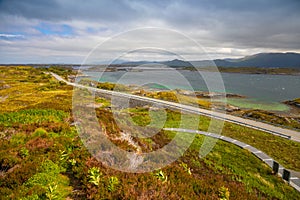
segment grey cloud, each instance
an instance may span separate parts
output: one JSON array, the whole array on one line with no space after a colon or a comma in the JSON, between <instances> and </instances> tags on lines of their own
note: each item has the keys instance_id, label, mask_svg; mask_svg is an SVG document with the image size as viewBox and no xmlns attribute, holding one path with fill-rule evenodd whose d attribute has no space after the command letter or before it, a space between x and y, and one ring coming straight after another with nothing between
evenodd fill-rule
<instances>
[{"instance_id":1,"label":"grey cloud","mask_svg":"<svg viewBox=\"0 0 300 200\"><path fill-rule=\"evenodd\" d=\"M63 13L59 5L56 1L52 1L30 0L24 0L20 1L16 0L4 0L0 2L0 11L1 15L5 15L6 14L19 16L31 19L52 20L58 19L61 18L67 18L66 14Z\"/></svg>"},{"instance_id":2,"label":"grey cloud","mask_svg":"<svg viewBox=\"0 0 300 200\"><path fill-rule=\"evenodd\" d=\"M180 0L157 0L153 1L139 0L126 0L122 1L104 0L92 0L88 1L80 0L75 1L71 0L55 0L51 1L35 0L0 0L0 34L17 34L25 32L34 36L34 28L39 22L43 22L71 24L76 31L80 33L75 37L88 37L93 33L86 33L85 29L91 26L97 30L102 27L109 30L99 36L108 36L116 34L123 31L141 26L154 26L157 24L163 28L170 28L185 33L201 44L208 47L215 48L228 48L232 50L227 53L222 53L228 57L231 51L236 55L240 55L244 52L250 53L250 49L286 50L293 50L300 51L300 0L294 0L192 0L188 1ZM67 51L66 44L62 42L54 47ZM14 43L16 49L20 43Z\"/></svg>"},{"instance_id":3,"label":"grey cloud","mask_svg":"<svg viewBox=\"0 0 300 200\"><path fill-rule=\"evenodd\" d=\"M89 1L79 0L75 1L69 0L44 0L21 0L23 1L15 0L5 0L0 3L0 13L5 14L11 15L15 15L30 19L46 20L51 21L56 21L77 19L81 19L97 21L101 21L106 20L110 21L119 20L121 21L130 19L136 14L135 10L131 9L130 5L123 1L112 1L108 0L100 1L95 0Z\"/></svg>"}]
</instances>

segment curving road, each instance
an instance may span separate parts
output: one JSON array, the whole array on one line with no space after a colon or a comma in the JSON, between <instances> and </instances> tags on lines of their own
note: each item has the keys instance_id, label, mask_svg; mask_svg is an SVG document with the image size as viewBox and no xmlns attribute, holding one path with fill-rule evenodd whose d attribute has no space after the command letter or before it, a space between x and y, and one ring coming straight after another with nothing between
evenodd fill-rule
<instances>
[{"instance_id":1,"label":"curving road","mask_svg":"<svg viewBox=\"0 0 300 200\"><path fill-rule=\"evenodd\" d=\"M166 101L140 96L130 94L107 90L91 87L69 82L64 79L58 75L54 73L50 72L50 74L58 80L64 82L69 85L76 87L83 88L97 92L101 93L128 98L139 100L146 102L154 103L159 104L165 107L173 108L181 110L187 112L202 115L229 122L259 130L295 141L300 142L300 132L279 127L264 123L235 116L215 111L203 109L187 105L185 105L173 102Z\"/></svg>"},{"instance_id":2,"label":"curving road","mask_svg":"<svg viewBox=\"0 0 300 200\"><path fill-rule=\"evenodd\" d=\"M273 163L275 160L265 153L256 148L252 146L229 137L224 136L217 134L202 131L196 130L185 129L177 128L164 128L164 130L169 131L183 132L200 134L203 135L214 138L222 140L233 144L249 151L258 158L264 162L270 167L272 168L273 167ZM285 170L290 171L291 175L289 181L290 185L300 192L300 178L296 175L300 173L296 173L288 169L285 169L283 166L279 165L279 169L278 173L282 178L283 174L284 169Z\"/></svg>"}]
</instances>

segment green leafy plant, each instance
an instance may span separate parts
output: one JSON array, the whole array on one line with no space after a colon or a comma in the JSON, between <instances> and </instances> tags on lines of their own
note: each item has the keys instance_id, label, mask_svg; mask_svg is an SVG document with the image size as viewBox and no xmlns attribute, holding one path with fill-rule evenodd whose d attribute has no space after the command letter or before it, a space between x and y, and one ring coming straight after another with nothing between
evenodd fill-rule
<instances>
[{"instance_id":1,"label":"green leafy plant","mask_svg":"<svg viewBox=\"0 0 300 200\"><path fill-rule=\"evenodd\" d=\"M67 152L63 150L59 150L60 156L60 160L63 161L67 160L69 156Z\"/></svg>"},{"instance_id":2,"label":"green leafy plant","mask_svg":"<svg viewBox=\"0 0 300 200\"><path fill-rule=\"evenodd\" d=\"M156 178L162 181L163 183L167 182L168 178L163 172L161 169L160 172L159 170L156 174L155 172L155 176L158 177Z\"/></svg>"},{"instance_id":3,"label":"green leafy plant","mask_svg":"<svg viewBox=\"0 0 300 200\"><path fill-rule=\"evenodd\" d=\"M77 162L75 159L69 159L68 162L73 166L75 166Z\"/></svg>"},{"instance_id":4,"label":"green leafy plant","mask_svg":"<svg viewBox=\"0 0 300 200\"><path fill-rule=\"evenodd\" d=\"M190 175L192 174L190 169L186 163L183 162L180 164L181 168L182 166L184 170Z\"/></svg>"},{"instance_id":5,"label":"green leafy plant","mask_svg":"<svg viewBox=\"0 0 300 200\"><path fill-rule=\"evenodd\" d=\"M119 181L117 177L113 176L109 178L108 190L111 192L115 191L117 185L119 185Z\"/></svg>"},{"instance_id":6,"label":"green leafy plant","mask_svg":"<svg viewBox=\"0 0 300 200\"><path fill-rule=\"evenodd\" d=\"M23 158L27 158L25 157L29 156L29 151L26 147L22 147L19 151L19 155Z\"/></svg>"},{"instance_id":7,"label":"green leafy plant","mask_svg":"<svg viewBox=\"0 0 300 200\"><path fill-rule=\"evenodd\" d=\"M40 197L36 194L34 194L20 199L21 200L40 200Z\"/></svg>"},{"instance_id":8,"label":"green leafy plant","mask_svg":"<svg viewBox=\"0 0 300 200\"><path fill-rule=\"evenodd\" d=\"M56 164L54 163L50 160L46 160L41 166L38 171L40 172L34 175L29 179L25 182L25 185L29 187L31 187L35 185L46 186L50 183L54 182L57 177L60 173L61 172L65 171Z\"/></svg>"},{"instance_id":9,"label":"green leafy plant","mask_svg":"<svg viewBox=\"0 0 300 200\"><path fill-rule=\"evenodd\" d=\"M50 184L47 189L48 189L46 193L46 197L50 200L58 199L58 196L55 194L57 189L57 184L54 184L53 186Z\"/></svg>"},{"instance_id":10,"label":"green leafy plant","mask_svg":"<svg viewBox=\"0 0 300 200\"><path fill-rule=\"evenodd\" d=\"M98 186L101 180L102 173L101 173L99 168L97 167L93 167L89 169L88 174L89 182L94 184L94 185Z\"/></svg>"},{"instance_id":11,"label":"green leafy plant","mask_svg":"<svg viewBox=\"0 0 300 200\"><path fill-rule=\"evenodd\" d=\"M219 188L218 192L218 196L220 199L221 200L229 200L230 194L229 189L223 186Z\"/></svg>"},{"instance_id":12,"label":"green leafy plant","mask_svg":"<svg viewBox=\"0 0 300 200\"><path fill-rule=\"evenodd\" d=\"M35 188L40 188L40 192L41 193L37 194L41 200L45 195L48 199L65 199L67 195L68 196L71 191L71 189L69 186L69 179L65 176L60 173L65 172L65 169L62 168L55 163L50 160L47 160L39 167L38 172L28 179L24 184L26 191L29 191Z\"/></svg>"}]
</instances>

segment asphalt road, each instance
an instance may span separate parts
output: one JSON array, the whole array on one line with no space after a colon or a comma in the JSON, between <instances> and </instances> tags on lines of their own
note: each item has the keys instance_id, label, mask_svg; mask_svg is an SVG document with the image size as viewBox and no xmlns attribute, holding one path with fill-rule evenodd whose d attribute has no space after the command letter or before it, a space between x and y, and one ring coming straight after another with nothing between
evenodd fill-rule
<instances>
[{"instance_id":1,"label":"asphalt road","mask_svg":"<svg viewBox=\"0 0 300 200\"><path fill-rule=\"evenodd\" d=\"M65 80L57 74L51 72L51 75L55 77L57 80L62 81L69 85L76 87L83 88L101 93L122 97L134 99L139 100L146 102L154 103L159 104L165 107L173 108L181 110L187 112L206 116L222 120L243 126L248 127L266 132L272 134L276 135L295 141L300 142L300 132L275 126L268 124L260 122L231 115L223 113L216 111L208 110L187 105L185 105L173 102L166 101L140 96L130 94L107 90L91 87L69 82Z\"/></svg>"}]
</instances>

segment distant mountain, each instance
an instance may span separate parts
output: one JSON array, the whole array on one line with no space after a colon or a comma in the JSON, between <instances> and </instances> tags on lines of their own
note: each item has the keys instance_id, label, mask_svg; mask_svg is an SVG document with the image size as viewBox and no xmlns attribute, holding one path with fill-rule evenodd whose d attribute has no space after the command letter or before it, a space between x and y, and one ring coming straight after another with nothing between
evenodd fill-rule
<instances>
[{"instance_id":1,"label":"distant mountain","mask_svg":"<svg viewBox=\"0 0 300 200\"><path fill-rule=\"evenodd\" d=\"M123 62L122 65L141 65L153 63L160 63L156 61L150 62L152 61L125 61L127 62Z\"/></svg>"},{"instance_id":2,"label":"distant mountain","mask_svg":"<svg viewBox=\"0 0 300 200\"><path fill-rule=\"evenodd\" d=\"M215 62L217 66L230 67L272 67L279 68L277 67L284 68L300 68L300 54L294 53L259 53L261 54L256 54L251 56L247 56L243 58L239 59L226 60L220 59L215 60Z\"/></svg>"},{"instance_id":3,"label":"distant mountain","mask_svg":"<svg viewBox=\"0 0 300 200\"><path fill-rule=\"evenodd\" d=\"M154 63L166 65L172 67L183 67L194 66L189 62L177 59L173 59L175 60L167 61L143 61L129 62L125 62L121 64L130 65L137 65L152 64L156 64Z\"/></svg>"},{"instance_id":4,"label":"distant mountain","mask_svg":"<svg viewBox=\"0 0 300 200\"><path fill-rule=\"evenodd\" d=\"M194 66L189 62L176 59L175 60L162 62L162 64L164 64L170 66L180 67L185 66L189 67L190 66Z\"/></svg>"},{"instance_id":5,"label":"distant mountain","mask_svg":"<svg viewBox=\"0 0 300 200\"><path fill-rule=\"evenodd\" d=\"M300 54L296 53L261 53L250 56L247 56L243 58L237 59L217 59L213 60L218 67L255 67L278 68L300 68ZM189 61L191 62L176 59L174 60L157 62L159 61L148 62L150 61L127 62L121 64L134 65L139 65L151 63L157 63L167 65L171 67L188 67L193 65L199 67L203 67L212 66L211 61L207 60L193 61Z\"/></svg>"}]
</instances>

